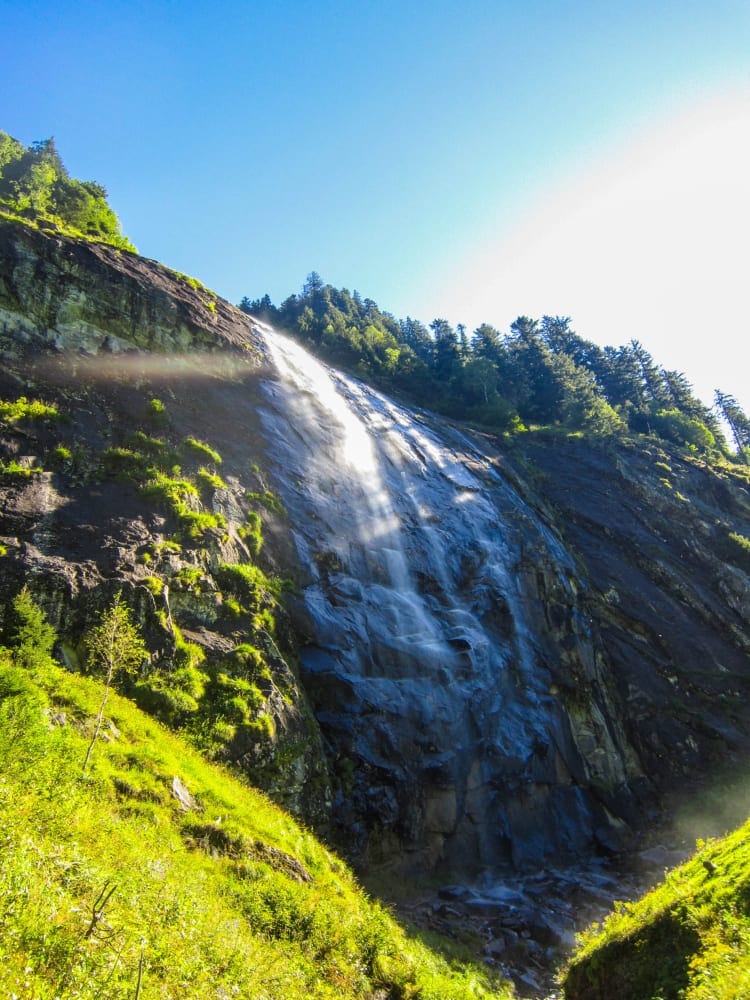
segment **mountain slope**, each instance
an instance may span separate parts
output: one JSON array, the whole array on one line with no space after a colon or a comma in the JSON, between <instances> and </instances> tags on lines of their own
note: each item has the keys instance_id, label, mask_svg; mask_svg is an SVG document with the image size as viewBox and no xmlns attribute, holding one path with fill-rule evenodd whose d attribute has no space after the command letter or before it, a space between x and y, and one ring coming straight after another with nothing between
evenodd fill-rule
<instances>
[{"instance_id":1,"label":"mountain slope","mask_svg":"<svg viewBox=\"0 0 750 1000\"><path fill-rule=\"evenodd\" d=\"M0 854L1 946L0 991L7 996L49 997L202 997L305 998L418 996L435 1000L508 996L507 988L481 969L455 969L403 932L381 906L366 899L343 864L263 795L212 766L125 700L113 695L108 704L103 733L94 748L90 769L83 775L84 755L102 693L100 684L45 662L27 670L13 665L6 650L0 658Z\"/></svg>"},{"instance_id":2,"label":"mountain slope","mask_svg":"<svg viewBox=\"0 0 750 1000\"><path fill-rule=\"evenodd\" d=\"M667 874L662 884L636 903L620 905L601 927L591 928L579 946L564 976L565 1000L604 1000L615 996L620 1000L645 1000L657 996L665 1000L735 1000L750 995L750 821L720 841L699 841L697 853L690 861Z\"/></svg>"}]
</instances>

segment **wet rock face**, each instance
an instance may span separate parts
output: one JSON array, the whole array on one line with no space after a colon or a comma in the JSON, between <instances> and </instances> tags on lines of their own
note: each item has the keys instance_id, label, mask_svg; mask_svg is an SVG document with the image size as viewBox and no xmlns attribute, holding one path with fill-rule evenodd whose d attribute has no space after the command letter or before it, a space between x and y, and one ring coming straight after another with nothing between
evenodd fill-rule
<instances>
[{"instance_id":1,"label":"wet rock face","mask_svg":"<svg viewBox=\"0 0 750 1000\"><path fill-rule=\"evenodd\" d=\"M302 651L303 676L342 780L336 816L348 846L373 864L394 861L419 867L470 871L505 864L528 868L549 858L617 848L637 812L642 769L622 725L618 699L575 565L558 537L471 439L445 426L434 426L353 380L327 372L291 342L268 335L279 376L267 381L263 418L268 438L276 442L276 471L307 577L305 589L290 609L298 629L310 638Z\"/></svg>"},{"instance_id":2,"label":"wet rock face","mask_svg":"<svg viewBox=\"0 0 750 1000\"><path fill-rule=\"evenodd\" d=\"M748 698L750 684L749 579L747 569L735 562L726 541L731 533L750 537L750 495L747 479L738 471L707 466L702 461L644 442L640 449L593 447L574 442L539 443L525 443L526 457L542 475L545 495L555 504L561 529L585 566L590 586L591 611L612 669L627 735L646 771L663 792L687 790L704 774L725 766L731 771L747 750L750 717Z\"/></svg>"},{"instance_id":3,"label":"wet rock face","mask_svg":"<svg viewBox=\"0 0 750 1000\"><path fill-rule=\"evenodd\" d=\"M658 449L533 439L503 458L487 441L399 406L358 382L327 371L289 342L270 337L278 375L266 382L263 418L267 436L276 443L276 476L292 518L296 545L308 578L290 610L307 643L302 652L303 674L341 782L335 814L345 845L370 863L465 872L510 865L522 870L565 857L618 852L674 787L674 776L694 780L747 747L750 732L747 609L750 584L745 570L722 559L716 533L750 535L750 504L745 481Z\"/></svg>"}]
</instances>

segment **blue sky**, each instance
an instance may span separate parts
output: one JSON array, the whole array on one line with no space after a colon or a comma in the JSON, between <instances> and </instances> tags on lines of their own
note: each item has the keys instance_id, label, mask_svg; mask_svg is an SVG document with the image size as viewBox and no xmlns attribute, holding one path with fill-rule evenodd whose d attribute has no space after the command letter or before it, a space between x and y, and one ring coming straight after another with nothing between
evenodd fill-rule
<instances>
[{"instance_id":1,"label":"blue sky","mask_svg":"<svg viewBox=\"0 0 750 1000\"><path fill-rule=\"evenodd\" d=\"M581 335L605 344L639 338L662 364L684 371L708 402L715 386L734 393L750 410L750 381L746 366L750 151L750 0L589 2L581 0L401 0L194 2L190 0L0 0L0 127L26 143L53 135L72 175L104 183L125 230L142 253L196 276L231 301L268 292L276 302L300 288L308 271L317 270L329 283L358 290L396 315L507 327L518 314L568 314Z\"/></svg>"}]
</instances>

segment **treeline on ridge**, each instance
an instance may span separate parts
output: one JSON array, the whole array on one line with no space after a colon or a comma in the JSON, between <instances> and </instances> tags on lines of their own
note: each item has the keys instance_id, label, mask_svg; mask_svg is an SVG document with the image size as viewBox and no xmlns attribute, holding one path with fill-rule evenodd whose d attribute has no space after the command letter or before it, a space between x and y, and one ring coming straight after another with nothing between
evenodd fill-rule
<instances>
[{"instance_id":1,"label":"treeline on ridge","mask_svg":"<svg viewBox=\"0 0 750 1000\"><path fill-rule=\"evenodd\" d=\"M685 374L660 367L637 339L622 347L601 347L576 335L568 317L518 318L504 334L485 322L470 334L460 325L454 329L445 319L435 319L428 327L413 318L398 320L380 309L374 301L324 283L316 272L309 274L301 293L290 296L277 308L267 294L261 299L242 298L240 309L291 333L328 361L405 394L418 404L495 431L512 431L534 426L554 426L597 434L633 432L653 435L699 452L728 451L721 420L727 421L738 457L750 462L750 421L732 396L717 391L713 409L697 398Z\"/></svg>"},{"instance_id":2,"label":"treeline on ridge","mask_svg":"<svg viewBox=\"0 0 750 1000\"><path fill-rule=\"evenodd\" d=\"M0 130L0 212L37 225L41 228L55 229L130 250L136 249L122 233L119 220L107 201L107 190L95 181L80 181L70 176L56 148L53 137L27 146Z\"/></svg>"}]
</instances>

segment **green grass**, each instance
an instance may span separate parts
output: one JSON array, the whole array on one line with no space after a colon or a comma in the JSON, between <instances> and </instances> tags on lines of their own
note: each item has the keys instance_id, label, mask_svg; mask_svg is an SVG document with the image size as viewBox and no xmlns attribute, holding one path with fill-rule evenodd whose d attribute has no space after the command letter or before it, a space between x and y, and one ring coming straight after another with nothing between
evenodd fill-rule
<instances>
[{"instance_id":1,"label":"green grass","mask_svg":"<svg viewBox=\"0 0 750 1000\"><path fill-rule=\"evenodd\" d=\"M184 439L182 447L184 451L203 461L208 461L218 465L222 463L222 459L220 453L207 444L193 437L188 437Z\"/></svg>"},{"instance_id":2,"label":"green grass","mask_svg":"<svg viewBox=\"0 0 750 1000\"><path fill-rule=\"evenodd\" d=\"M227 485L219 475L211 472L204 467L201 467L194 476L200 489L205 492L212 492L218 489L226 489Z\"/></svg>"},{"instance_id":3,"label":"green grass","mask_svg":"<svg viewBox=\"0 0 750 1000\"><path fill-rule=\"evenodd\" d=\"M280 514L285 514L285 509L281 500L273 491L267 489L262 492L247 491L245 495L248 501L261 504L270 510Z\"/></svg>"},{"instance_id":4,"label":"green grass","mask_svg":"<svg viewBox=\"0 0 750 1000\"><path fill-rule=\"evenodd\" d=\"M32 476L42 473L43 469L37 466L28 466L22 465L13 459L7 462L0 460L0 478L15 481L29 480Z\"/></svg>"},{"instance_id":5,"label":"green grass","mask_svg":"<svg viewBox=\"0 0 750 1000\"><path fill-rule=\"evenodd\" d=\"M40 401L31 401L23 396L12 402L8 401L0 401L0 421L7 423L14 423L24 420L36 420L55 421L61 417L56 407L45 404Z\"/></svg>"},{"instance_id":6,"label":"green grass","mask_svg":"<svg viewBox=\"0 0 750 1000\"><path fill-rule=\"evenodd\" d=\"M49 663L32 672L19 668L6 652L0 656L0 954L0 995L40 999L106 997L110 1000L247 997L254 1000L381 997L457 1000L510 996L510 989L482 968L453 965L404 932L383 908L363 895L343 863L264 796L210 764L124 699L111 694L103 738L97 742L87 776L81 771L91 725L101 699L101 685ZM185 810L171 792L176 776L189 791L195 806Z\"/></svg>"},{"instance_id":7,"label":"green grass","mask_svg":"<svg viewBox=\"0 0 750 1000\"><path fill-rule=\"evenodd\" d=\"M564 976L566 1000L596 1000L615 997L619 1000L734 1000L750 996L750 821L719 842L698 842L696 856L667 875L662 883L636 903L619 905L602 926L597 925L584 934Z\"/></svg>"}]
</instances>

